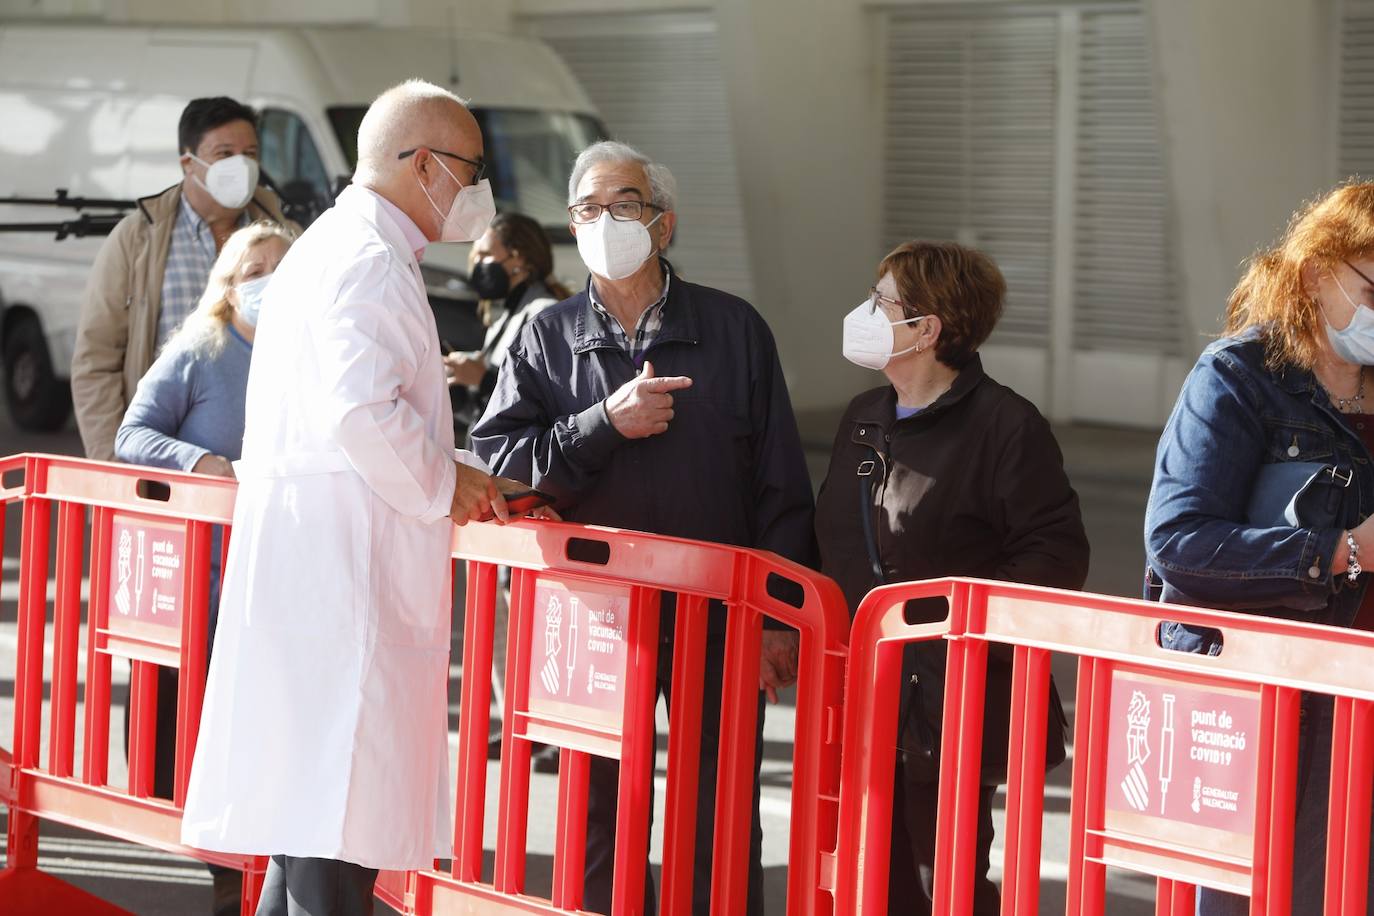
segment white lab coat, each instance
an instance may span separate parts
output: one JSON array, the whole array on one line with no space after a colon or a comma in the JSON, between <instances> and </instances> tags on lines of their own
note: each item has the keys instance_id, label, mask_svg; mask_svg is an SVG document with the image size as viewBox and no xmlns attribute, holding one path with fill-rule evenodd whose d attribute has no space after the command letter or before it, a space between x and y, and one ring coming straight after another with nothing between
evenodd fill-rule
<instances>
[{"instance_id":1,"label":"white lab coat","mask_svg":"<svg viewBox=\"0 0 1374 916\"><path fill-rule=\"evenodd\" d=\"M338 859L373 868L411 869L451 855L447 725L451 605L449 509L455 485L453 425L436 330L413 251L372 191L353 186L291 248L266 291L248 384L243 460L235 465L240 482L212 662L182 828L183 843L206 850Z\"/></svg>"}]
</instances>

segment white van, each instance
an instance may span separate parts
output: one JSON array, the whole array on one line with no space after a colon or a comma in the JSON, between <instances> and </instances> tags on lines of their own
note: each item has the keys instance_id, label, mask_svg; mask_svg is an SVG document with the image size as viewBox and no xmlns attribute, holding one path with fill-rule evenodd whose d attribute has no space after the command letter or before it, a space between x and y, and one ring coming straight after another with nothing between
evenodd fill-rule
<instances>
[{"instance_id":1,"label":"white van","mask_svg":"<svg viewBox=\"0 0 1374 916\"><path fill-rule=\"evenodd\" d=\"M586 277L567 228L566 182L576 152L606 134L589 100L563 62L542 42L505 35L362 27L230 29L0 24L0 198L51 196L59 187L75 197L129 200L157 193L180 180L176 126L184 105L194 97L227 95L259 110L262 171L307 220L328 207L355 167L357 126L370 100L388 87L415 75L446 86L468 99L485 135L485 154L498 209L524 212L544 224L555 244L555 274L575 286ZM6 400L15 422L26 429L53 429L65 422L70 410L69 369L83 289L101 237L56 241L52 232L0 232L0 328ZM477 347L481 335L465 281L468 246L438 245L429 248L423 267L442 338L456 348ZM69 221L78 214L53 208L2 205L0 223Z\"/></svg>"}]
</instances>

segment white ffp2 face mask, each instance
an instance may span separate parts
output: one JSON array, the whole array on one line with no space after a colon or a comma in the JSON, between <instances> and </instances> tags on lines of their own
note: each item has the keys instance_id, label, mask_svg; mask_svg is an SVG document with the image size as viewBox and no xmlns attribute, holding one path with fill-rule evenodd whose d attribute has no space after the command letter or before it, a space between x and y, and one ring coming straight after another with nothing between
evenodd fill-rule
<instances>
[{"instance_id":1,"label":"white ffp2 face mask","mask_svg":"<svg viewBox=\"0 0 1374 916\"><path fill-rule=\"evenodd\" d=\"M1345 328L1337 330L1329 322L1325 322L1327 337L1337 356L1349 363L1361 365L1374 365L1374 311L1369 306L1354 302L1341 284L1337 281L1338 288L1355 310L1350 322Z\"/></svg>"},{"instance_id":2,"label":"white ffp2 face mask","mask_svg":"<svg viewBox=\"0 0 1374 916\"><path fill-rule=\"evenodd\" d=\"M614 220L608 210L604 210L596 222L578 225L576 235L578 251L589 271L598 276L612 280L624 279L634 274L653 252L653 242L648 230L662 216L661 212L646 225L637 220Z\"/></svg>"},{"instance_id":3,"label":"white ffp2 face mask","mask_svg":"<svg viewBox=\"0 0 1374 916\"><path fill-rule=\"evenodd\" d=\"M483 179L472 185L464 186L436 155L431 158L460 186L447 213L439 209L421 181L421 189L442 220L438 242L468 242L477 240L485 233L496 212L489 180Z\"/></svg>"},{"instance_id":4,"label":"white ffp2 face mask","mask_svg":"<svg viewBox=\"0 0 1374 916\"><path fill-rule=\"evenodd\" d=\"M895 322L890 321L882 310L876 307L871 296L845 316L843 324L843 356L858 366L881 371L895 357L915 351L915 345L896 352L892 351L895 343L894 326L912 324L928 316L922 316Z\"/></svg>"},{"instance_id":5,"label":"white ffp2 face mask","mask_svg":"<svg viewBox=\"0 0 1374 916\"><path fill-rule=\"evenodd\" d=\"M209 163L192 154L188 154L192 160L206 167L205 179L193 175L193 180L206 190L217 203L229 210L242 210L252 198L258 184L259 164L255 159L241 154L232 156Z\"/></svg>"}]
</instances>

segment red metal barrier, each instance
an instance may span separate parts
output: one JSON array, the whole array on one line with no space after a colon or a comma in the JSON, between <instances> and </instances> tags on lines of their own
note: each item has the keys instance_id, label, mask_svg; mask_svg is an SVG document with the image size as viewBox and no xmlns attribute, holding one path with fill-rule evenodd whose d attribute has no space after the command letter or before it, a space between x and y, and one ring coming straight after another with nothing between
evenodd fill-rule
<instances>
[{"instance_id":1,"label":"red metal barrier","mask_svg":"<svg viewBox=\"0 0 1374 916\"><path fill-rule=\"evenodd\" d=\"M1050 652L1079 656L1069 844L1067 914L1103 914L1108 866L1157 877L1157 914L1192 914L1195 886L1207 886L1250 896L1253 916L1285 916L1290 910L1299 700L1302 691L1335 696L1326 887L1327 913L1364 913L1374 741L1373 634L1226 613L996 582L950 579L883 587L868 595L854 619L847 686L838 855L843 864L836 911L847 916L885 915L901 655L909 642L944 638L948 647L934 893L936 914L971 913L979 775L988 650L996 644L1014 647L1002 913L1024 916L1038 912ZM1164 620L1220 629L1225 647L1219 656L1185 654L1160 648L1157 629ZM951 612L940 624L907 625L902 606L916 598L946 598Z\"/></svg>"},{"instance_id":2,"label":"red metal barrier","mask_svg":"<svg viewBox=\"0 0 1374 916\"><path fill-rule=\"evenodd\" d=\"M837 814L840 702L848 618L842 596L832 581L770 554L625 531L544 522L469 526L456 531L454 557L468 563L455 827L455 856L450 870L382 874L378 894L404 913L565 913L582 911L589 755L621 759L613 905L614 916L642 912L652 766L660 595L677 594L660 913L690 914L708 600L719 599L729 608L715 821L712 913L734 915L745 910L761 630L764 615L796 627L801 633L793 775L787 913L820 915L832 913L833 860L823 862L818 850L832 848ZM482 881L483 828L487 786L487 749L498 564L513 568L494 876L490 884ZM552 897L541 900L526 893L525 870L532 740L561 747ZM769 594L778 581L791 582L802 600L797 608ZM599 654L595 669L576 653L589 650Z\"/></svg>"},{"instance_id":3,"label":"red metal barrier","mask_svg":"<svg viewBox=\"0 0 1374 916\"><path fill-rule=\"evenodd\" d=\"M38 870L39 820L48 820L245 871L243 913L252 912L267 860L192 850L180 844L180 819L198 728L204 689L212 528L230 525L235 491L233 481L48 456L22 455L0 460L0 515L12 505L22 505L14 743L9 754L0 754L0 801L9 807L7 867L0 875L0 910L18 916L70 912L97 913L122 911ZM174 799L153 797L158 667L179 669ZM109 785L112 659L131 662L128 787ZM78 690L84 565L89 566L85 695ZM49 607L52 615L51 670L44 670ZM49 721L43 729L44 683L50 686ZM78 705L84 705L80 742L77 737ZM56 553L54 577L49 581L49 553ZM56 541L52 536L52 515L57 515Z\"/></svg>"}]
</instances>

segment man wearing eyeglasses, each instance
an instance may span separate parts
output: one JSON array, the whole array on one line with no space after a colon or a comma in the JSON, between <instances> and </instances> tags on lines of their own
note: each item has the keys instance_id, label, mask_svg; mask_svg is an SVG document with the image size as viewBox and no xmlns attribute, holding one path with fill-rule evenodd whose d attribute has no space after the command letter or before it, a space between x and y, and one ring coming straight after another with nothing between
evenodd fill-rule
<instances>
[{"instance_id":1,"label":"man wearing eyeglasses","mask_svg":"<svg viewBox=\"0 0 1374 916\"><path fill-rule=\"evenodd\" d=\"M477 458L454 449L452 415L438 339L417 262L432 241L478 239L492 215L490 190L481 179L483 140L475 119L459 99L439 86L412 80L379 96L360 123L355 181L296 243L264 293L246 396L246 421L233 530L215 645L182 823L182 842L206 850L271 856L257 916L361 916L372 913L376 870L421 868L452 854L447 769L451 527L491 512L506 517L505 503Z\"/></svg>"},{"instance_id":2,"label":"man wearing eyeglasses","mask_svg":"<svg viewBox=\"0 0 1374 916\"><path fill-rule=\"evenodd\" d=\"M685 280L662 255L676 230L675 186L671 172L624 144L602 141L581 153L569 182L570 226L591 276L585 290L531 319L508 354L486 412L472 432L474 450L502 474L519 479L557 497L557 510L570 520L770 550L804 564L813 563L812 493L800 441L771 332L753 307L733 295ZM693 888L693 912L709 913L720 705L726 621L723 607L709 613ZM591 764L584 910L609 913L615 835L617 764L594 756ZM796 679L796 633L768 625L763 636L748 913L763 912L757 765L761 745L763 698ZM674 626L671 603L666 601L659 627L658 685L670 706ZM645 914L656 912L652 880L646 876Z\"/></svg>"}]
</instances>

